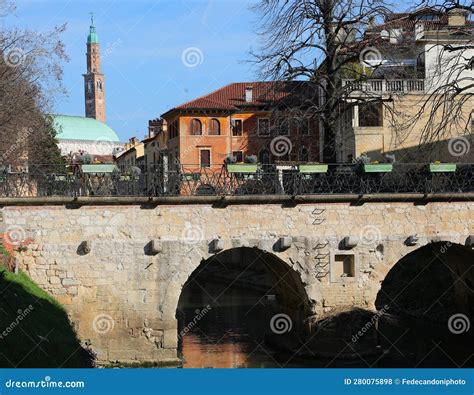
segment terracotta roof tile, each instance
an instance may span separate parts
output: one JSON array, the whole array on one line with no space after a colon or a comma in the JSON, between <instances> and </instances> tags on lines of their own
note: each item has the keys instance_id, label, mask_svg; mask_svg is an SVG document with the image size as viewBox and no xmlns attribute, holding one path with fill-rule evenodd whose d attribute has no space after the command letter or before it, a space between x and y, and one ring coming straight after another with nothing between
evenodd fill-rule
<instances>
[{"instance_id":1,"label":"terracotta roof tile","mask_svg":"<svg viewBox=\"0 0 474 395\"><path fill-rule=\"evenodd\" d=\"M189 110L193 109L202 110L237 110L243 106L259 106L280 101L299 91L308 82L300 81L293 81L289 82L247 82L231 83L208 94L180 105L170 110ZM245 99L245 92L247 87L252 87L252 99L249 103Z\"/></svg>"}]
</instances>

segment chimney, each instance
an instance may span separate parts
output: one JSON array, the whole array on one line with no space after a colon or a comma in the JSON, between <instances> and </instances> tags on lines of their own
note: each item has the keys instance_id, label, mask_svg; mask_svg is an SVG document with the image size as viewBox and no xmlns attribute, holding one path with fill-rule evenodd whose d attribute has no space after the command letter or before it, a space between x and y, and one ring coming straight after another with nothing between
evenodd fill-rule
<instances>
[{"instance_id":1,"label":"chimney","mask_svg":"<svg viewBox=\"0 0 474 395\"><path fill-rule=\"evenodd\" d=\"M422 23L416 23L415 26L415 40L419 40L423 38L425 33L424 28L424 24Z\"/></svg>"},{"instance_id":2,"label":"chimney","mask_svg":"<svg viewBox=\"0 0 474 395\"><path fill-rule=\"evenodd\" d=\"M245 100L247 103L251 103L253 100L253 90L252 86L247 86L245 89Z\"/></svg>"}]
</instances>

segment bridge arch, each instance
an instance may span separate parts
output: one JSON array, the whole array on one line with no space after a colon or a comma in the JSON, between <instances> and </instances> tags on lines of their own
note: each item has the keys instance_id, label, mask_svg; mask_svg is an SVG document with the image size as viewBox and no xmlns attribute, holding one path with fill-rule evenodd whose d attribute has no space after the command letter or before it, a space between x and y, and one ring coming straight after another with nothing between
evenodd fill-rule
<instances>
[{"instance_id":1,"label":"bridge arch","mask_svg":"<svg viewBox=\"0 0 474 395\"><path fill-rule=\"evenodd\" d=\"M375 305L378 310L387 309L394 313L400 313L419 318L425 318L432 321L446 322L452 314L461 313L474 317L474 300L472 288L474 283L474 252L472 248L448 241L441 241L427 244L409 253L400 259L391 269L386 276L377 295Z\"/></svg>"},{"instance_id":2,"label":"bridge arch","mask_svg":"<svg viewBox=\"0 0 474 395\"><path fill-rule=\"evenodd\" d=\"M274 253L255 247L237 247L224 250L216 254L196 256L195 263L191 266L187 265L186 274L179 276L179 280L173 282L171 288L167 292L164 317L168 322L170 345L173 345L172 336L176 339L176 348L184 325L189 324L194 318L194 311L206 311L208 306L212 308L218 308L232 303L232 298L245 299L250 311L255 306L271 305L271 314L285 314L290 317L293 333L304 330L304 321L311 313L311 302L302 279L302 273ZM189 308L193 316L182 318L184 308Z\"/></svg>"}]
</instances>

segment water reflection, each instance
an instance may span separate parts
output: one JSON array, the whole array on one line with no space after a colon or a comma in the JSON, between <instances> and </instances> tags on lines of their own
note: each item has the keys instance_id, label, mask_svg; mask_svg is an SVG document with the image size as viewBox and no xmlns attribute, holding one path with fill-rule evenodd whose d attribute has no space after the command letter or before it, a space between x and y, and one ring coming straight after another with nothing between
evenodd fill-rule
<instances>
[{"instance_id":1,"label":"water reflection","mask_svg":"<svg viewBox=\"0 0 474 395\"><path fill-rule=\"evenodd\" d=\"M249 311L249 305L230 308L217 308L212 310L191 330L181 338L181 355L184 368L251 368L260 367L264 368L281 367L348 367L472 367L473 362L467 337L451 337L432 324L420 323L388 317L381 318L379 325L378 345L371 345L369 354L363 354L364 347L358 348L351 342L340 338L323 339L317 342L309 341L306 346L298 346L299 354L283 350L272 342L273 346L269 344L268 312L265 307L255 308ZM188 315L194 314L194 310L189 308Z\"/></svg>"},{"instance_id":2,"label":"water reflection","mask_svg":"<svg viewBox=\"0 0 474 395\"><path fill-rule=\"evenodd\" d=\"M214 308L207 313L205 317L184 336L181 341L183 362L183 367L199 367L234 368L259 366L263 367L278 366L272 359L273 350L264 344L264 337L267 330L265 317L269 314L269 310L262 306L258 307L252 306L235 306L224 308ZM184 309L184 317L192 317L196 310Z\"/></svg>"},{"instance_id":3,"label":"water reflection","mask_svg":"<svg viewBox=\"0 0 474 395\"><path fill-rule=\"evenodd\" d=\"M302 322L308 317L308 299L301 281L292 269L270 254L248 248L237 248L222 253L203 261L197 270L192 274L183 288L178 305L177 313L179 337L179 347L184 367L208 368L275 367L472 367L473 361L470 333L455 335L448 330L446 323L439 319L437 325L429 319L440 315L434 313L436 305L430 296L440 292L447 297L435 299L446 302L441 308L451 312L448 292L452 287L452 282L446 283L443 289L439 281L431 285L432 279L446 278L447 274L438 268L426 280L427 284L419 284L399 301L407 301L401 312L394 307L380 309L382 314L374 320L374 313L367 310L354 308L349 311L333 311L324 320L328 324ZM279 313L291 314L293 328L291 332L277 335L270 330L271 317ZM416 275L410 271L396 281L384 283L388 294L392 289L396 294L405 277L409 280ZM403 311L419 311L421 306L426 306L426 318L413 319ZM381 298L379 302L389 303ZM368 329L360 334L362 328ZM416 274L424 270L417 269Z\"/></svg>"},{"instance_id":4,"label":"water reflection","mask_svg":"<svg viewBox=\"0 0 474 395\"><path fill-rule=\"evenodd\" d=\"M246 343L245 335L228 332L219 338L215 337L201 336L197 334L190 334L183 339L183 367L188 368L205 368L209 367L220 368L224 368L247 367L249 359L247 350Z\"/></svg>"}]
</instances>

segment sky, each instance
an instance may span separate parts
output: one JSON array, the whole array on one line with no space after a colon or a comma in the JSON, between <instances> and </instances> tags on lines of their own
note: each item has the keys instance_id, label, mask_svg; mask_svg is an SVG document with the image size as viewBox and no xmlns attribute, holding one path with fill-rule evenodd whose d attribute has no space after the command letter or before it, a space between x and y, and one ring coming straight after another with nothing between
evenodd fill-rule
<instances>
[{"instance_id":1,"label":"sky","mask_svg":"<svg viewBox=\"0 0 474 395\"><path fill-rule=\"evenodd\" d=\"M134 135L142 139L147 132L148 120L156 118L168 110L182 103L210 92L230 82L251 81L257 78L256 71L249 62L251 48L258 48L258 37L256 33L257 15L250 8L254 0L21 0L17 0L15 14L9 17L9 23L42 32L50 30L67 22L67 30L62 36L70 61L64 64L64 83L69 95L56 106L55 113L84 116L83 75L86 71L86 43L90 22L90 12L94 12L94 19L101 47L102 71L105 75L106 113L108 125L112 127L124 142Z\"/></svg>"},{"instance_id":2,"label":"sky","mask_svg":"<svg viewBox=\"0 0 474 395\"><path fill-rule=\"evenodd\" d=\"M259 15L250 8L258 0L13 0L17 6L15 12L7 18L7 24L42 32L51 31L54 27L67 23L67 29L62 36L70 61L64 64L64 83L69 95L61 101L54 110L55 114L84 115L83 75L86 71L86 43L90 22L90 13L94 12L94 19L101 47L102 71L105 75L106 112L107 124L113 128L123 142L134 136L142 139L147 133L148 120L157 118L166 111L180 104L208 93L231 82L254 81L258 79L257 71L252 65L250 51L259 47L259 38L256 32L259 22ZM397 7L403 4L407 5L407 0L401 0Z\"/></svg>"}]
</instances>

